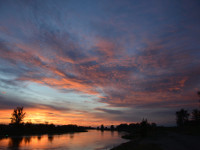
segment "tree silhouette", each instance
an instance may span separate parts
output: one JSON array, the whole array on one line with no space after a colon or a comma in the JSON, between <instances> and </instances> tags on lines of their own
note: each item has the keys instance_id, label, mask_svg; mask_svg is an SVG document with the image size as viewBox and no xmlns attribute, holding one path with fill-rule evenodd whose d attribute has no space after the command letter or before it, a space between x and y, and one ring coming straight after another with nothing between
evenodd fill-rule
<instances>
[{"instance_id":1,"label":"tree silhouette","mask_svg":"<svg viewBox=\"0 0 200 150\"><path fill-rule=\"evenodd\" d=\"M14 110L12 114L12 117L9 119L11 119L11 123L14 124L18 125L22 123L26 113L24 112L23 111L23 107L18 107L15 109Z\"/></svg>"},{"instance_id":2,"label":"tree silhouette","mask_svg":"<svg viewBox=\"0 0 200 150\"><path fill-rule=\"evenodd\" d=\"M197 92L197 93L199 97L200 98L200 91ZM200 99L199 100L199 108L200 106Z\"/></svg>"},{"instance_id":3,"label":"tree silhouette","mask_svg":"<svg viewBox=\"0 0 200 150\"><path fill-rule=\"evenodd\" d=\"M192 112L192 119L195 123L199 123L200 121L200 111L198 109L194 109Z\"/></svg>"},{"instance_id":4,"label":"tree silhouette","mask_svg":"<svg viewBox=\"0 0 200 150\"><path fill-rule=\"evenodd\" d=\"M186 122L188 122L189 112L188 114L187 110L181 109L181 110L176 112L176 118L177 126L181 127L185 125Z\"/></svg>"},{"instance_id":5,"label":"tree silhouette","mask_svg":"<svg viewBox=\"0 0 200 150\"><path fill-rule=\"evenodd\" d=\"M195 124L199 124L200 122L200 110L198 109L194 109L192 112L192 120L193 120ZM200 98L200 91L198 91L197 94L199 97ZM200 99L198 100L199 104L199 108L200 106Z\"/></svg>"},{"instance_id":6,"label":"tree silhouette","mask_svg":"<svg viewBox=\"0 0 200 150\"><path fill-rule=\"evenodd\" d=\"M148 136L147 135L148 129L150 125L147 120L148 119L144 119L144 117L142 121L140 124L140 133L142 137Z\"/></svg>"},{"instance_id":7,"label":"tree silhouette","mask_svg":"<svg viewBox=\"0 0 200 150\"><path fill-rule=\"evenodd\" d=\"M110 129L111 130L113 131L115 129L113 124L112 126L111 124Z\"/></svg>"},{"instance_id":8,"label":"tree silhouette","mask_svg":"<svg viewBox=\"0 0 200 150\"><path fill-rule=\"evenodd\" d=\"M102 123L101 128L102 132L104 129L104 125Z\"/></svg>"},{"instance_id":9,"label":"tree silhouette","mask_svg":"<svg viewBox=\"0 0 200 150\"><path fill-rule=\"evenodd\" d=\"M146 121L148 120L143 118L142 122L140 123L141 127L148 127L149 125L148 121Z\"/></svg>"}]
</instances>

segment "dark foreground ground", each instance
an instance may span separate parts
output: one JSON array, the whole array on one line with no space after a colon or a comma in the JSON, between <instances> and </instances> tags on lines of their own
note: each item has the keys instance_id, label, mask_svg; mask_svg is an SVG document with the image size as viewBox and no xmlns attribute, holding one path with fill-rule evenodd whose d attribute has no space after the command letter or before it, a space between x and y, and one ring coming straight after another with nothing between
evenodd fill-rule
<instances>
[{"instance_id":1,"label":"dark foreground ground","mask_svg":"<svg viewBox=\"0 0 200 150\"><path fill-rule=\"evenodd\" d=\"M156 134L145 137L138 137L132 138L129 142L125 143L122 144L112 149L113 150L199 150L200 148L200 134L194 131L190 132L182 132L170 130L165 130L167 131L158 131Z\"/></svg>"}]
</instances>

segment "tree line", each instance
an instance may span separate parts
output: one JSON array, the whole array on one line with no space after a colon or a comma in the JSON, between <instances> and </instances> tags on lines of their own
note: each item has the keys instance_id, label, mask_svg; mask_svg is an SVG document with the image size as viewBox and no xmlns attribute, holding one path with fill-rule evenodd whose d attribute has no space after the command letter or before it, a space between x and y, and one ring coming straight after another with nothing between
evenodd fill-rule
<instances>
[{"instance_id":1,"label":"tree line","mask_svg":"<svg viewBox=\"0 0 200 150\"><path fill-rule=\"evenodd\" d=\"M186 110L182 108L182 109L176 112L176 122L178 127L181 127L189 125L198 126L200 125L200 111L199 109L195 109L190 113ZM197 93L200 99L200 91L198 92ZM191 117L191 118L188 117L192 116ZM200 103L200 100L199 101Z\"/></svg>"}]
</instances>

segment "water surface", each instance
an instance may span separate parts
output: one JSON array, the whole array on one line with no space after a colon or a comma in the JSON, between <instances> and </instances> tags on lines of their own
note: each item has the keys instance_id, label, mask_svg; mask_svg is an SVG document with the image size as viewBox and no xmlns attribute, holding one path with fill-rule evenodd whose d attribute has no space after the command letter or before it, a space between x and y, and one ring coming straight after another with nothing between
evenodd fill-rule
<instances>
[{"instance_id":1,"label":"water surface","mask_svg":"<svg viewBox=\"0 0 200 150\"><path fill-rule=\"evenodd\" d=\"M121 133L116 131L113 132L109 131L103 131L103 132L95 130L89 130L88 132L72 133L65 134L59 135L40 135L36 136L10 137L2 139L0 139L0 149L13 149L17 150L34 149L39 150L44 149L48 149L55 150L53 149L68 150L100 150L109 149L113 147L122 143L126 142L127 140L121 138L121 136L125 133Z\"/></svg>"}]
</instances>

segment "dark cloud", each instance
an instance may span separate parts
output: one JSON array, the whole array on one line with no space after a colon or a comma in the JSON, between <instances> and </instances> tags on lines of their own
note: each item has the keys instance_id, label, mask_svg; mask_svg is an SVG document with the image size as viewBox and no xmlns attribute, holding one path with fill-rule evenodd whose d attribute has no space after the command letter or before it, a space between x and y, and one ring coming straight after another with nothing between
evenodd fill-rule
<instances>
[{"instance_id":1,"label":"dark cloud","mask_svg":"<svg viewBox=\"0 0 200 150\"><path fill-rule=\"evenodd\" d=\"M22 106L28 108L35 107L35 106L34 104L20 99L16 97L15 98L13 97L8 97L0 95L0 109L13 109L18 106Z\"/></svg>"},{"instance_id":2,"label":"dark cloud","mask_svg":"<svg viewBox=\"0 0 200 150\"><path fill-rule=\"evenodd\" d=\"M14 86L18 86L19 84L16 80L12 80L4 79L0 79L1 84L5 85L9 86L7 85Z\"/></svg>"},{"instance_id":3,"label":"dark cloud","mask_svg":"<svg viewBox=\"0 0 200 150\"><path fill-rule=\"evenodd\" d=\"M96 108L94 109L100 111L105 112L111 114L122 114L122 112L118 110L107 109L103 108Z\"/></svg>"},{"instance_id":4,"label":"dark cloud","mask_svg":"<svg viewBox=\"0 0 200 150\"><path fill-rule=\"evenodd\" d=\"M13 109L19 106L23 106L25 108L36 108L47 109L51 109L61 111L67 111L71 110L69 108L64 105L67 105L63 103L59 105L47 104L45 104L37 102L38 103L29 101L26 100L23 100L17 97L13 97L5 95L0 95L0 109L4 110L5 109Z\"/></svg>"}]
</instances>

